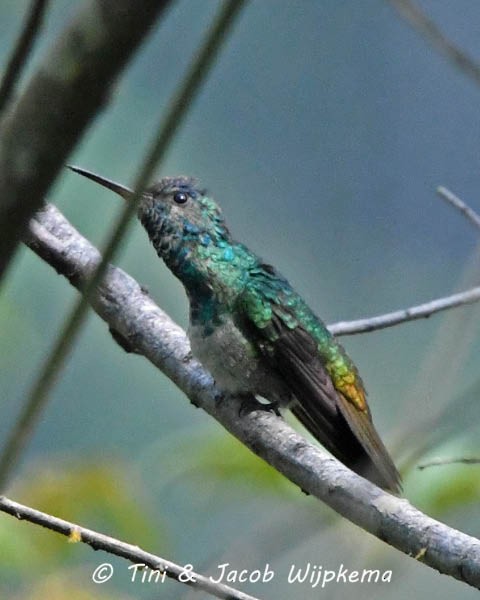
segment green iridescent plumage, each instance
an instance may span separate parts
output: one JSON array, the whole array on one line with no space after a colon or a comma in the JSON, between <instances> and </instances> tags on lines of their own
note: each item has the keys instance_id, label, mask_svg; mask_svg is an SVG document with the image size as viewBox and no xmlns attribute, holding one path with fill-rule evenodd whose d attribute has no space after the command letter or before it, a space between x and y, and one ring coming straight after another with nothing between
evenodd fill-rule
<instances>
[{"instance_id":1,"label":"green iridescent plumage","mask_svg":"<svg viewBox=\"0 0 480 600\"><path fill-rule=\"evenodd\" d=\"M381 486L396 491L400 488L400 477L373 425L363 385L356 368L339 343L283 276L243 245L233 240L217 204L188 177L163 178L144 192L139 206L138 215L159 255L184 285L190 302L190 323L189 334L193 352L211 372L220 388L229 393L258 395L281 407L288 407L308 430L333 454L351 468ZM132 192L115 183L78 168L73 169L126 197Z\"/></svg>"},{"instance_id":2,"label":"green iridescent plumage","mask_svg":"<svg viewBox=\"0 0 480 600\"><path fill-rule=\"evenodd\" d=\"M309 308L299 295L294 292L287 281L274 271L267 272L259 269L252 271L241 296L241 306L256 327L261 330L267 328L275 314L284 326L292 330L301 327L312 336L316 342L319 355L322 359L327 370L332 378L335 388L340 390L361 409L365 408L365 403L363 387L356 369L352 362L338 342L330 333L324 324ZM269 330L266 337L272 342L278 341L279 336L278 332Z\"/></svg>"}]
</instances>

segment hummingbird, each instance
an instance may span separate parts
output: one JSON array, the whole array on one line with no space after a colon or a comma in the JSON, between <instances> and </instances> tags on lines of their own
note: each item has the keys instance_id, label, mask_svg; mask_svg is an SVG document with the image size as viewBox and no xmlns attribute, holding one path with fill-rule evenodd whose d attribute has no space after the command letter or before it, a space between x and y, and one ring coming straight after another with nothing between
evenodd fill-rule
<instances>
[{"instance_id":1,"label":"hummingbird","mask_svg":"<svg viewBox=\"0 0 480 600\"><path fill-rule=\"evenodd\" d=\"M273 410L288 408L314 438L346 466L378 486L393 492L401 490L400 476L373 424L364 386L356 367L339 342L279 271L233 238L218 204L192 177L163 177L141 193L137 214L157 254L184 286L190 305L190 322L188 330L192 353L210 372L220 390L226 394L253 395L267 401ZM68 166L74 171L111 190L127 200L134 194L131 189L78 166Z\"/></svg>"}]
</instances>

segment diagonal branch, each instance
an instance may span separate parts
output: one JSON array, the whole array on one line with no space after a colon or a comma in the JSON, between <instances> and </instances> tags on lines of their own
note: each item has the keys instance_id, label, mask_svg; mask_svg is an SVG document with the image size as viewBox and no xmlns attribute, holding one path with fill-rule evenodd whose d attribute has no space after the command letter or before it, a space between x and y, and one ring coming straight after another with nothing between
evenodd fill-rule
<instances>
[{"instance_id":1,"label":"diagonal branch","mask_svg":"<svg viewBox=\"0 0 480 600\"><path fill-rule=\"evenodd\" d=\"M95 550L102 550L110 554L124 558L134 563L139 569L145 567L165 573L165 576L190 586L198 590L204 591L218 598L226 600L258 600L254 597L223 584L214 582L208 577L199 574L189 569L190 565L182 566L145 551L138 547L64 520L21 504L0 495L0 511L10 514L20 520L26 520L68 537L70 541L86 543Z\"/></svg>"},{"instance_id":2,"label":"diagonal branch","mask_svg":"<svg viewBox=\"0 0 480 600\"><path fill-rule=\"evenodd\" d=\"M100 317L138 353L143 355L169 377L195 405L200 406L256 454L305 491L311 494L357 525L410 556L415 557L431 567L480 589L480 541L423 514L405 500L390 495L352 472L339 462L308 442L279 417L260 408L257 402L235 397L223 397L215 387L210 376L192 356L186 333L162 311L132 278L120 269L110 266L104 280L92 302L93 307ZM80 290L100 260L99 252L73 228L55 207L47 206L31 223L28 245Z\"/></svg>"},{"instance_id":3,"label":"diagonal branch","mask_svg":"<svg viewBox=\"0 0 480 600\"><path fill-rule=\"evenodd\" d=\"M143 0L139 11L137 0L94 0L84 3L77 16L63 33L34 75L12 110L3 122L0 143L0 280L3 275L32 215L40 208L45 195L74 145L98 111L107 103L112 83L156 20L169 4L169 0Z\"/></svg>"},{"instance_id":4,"label":"diagonal branch","mask_svg":"<svg viewBox=\"0 0 480 600\"><path fill-rule=\"evenodd\" d=\"M117 223L112 230L103 253L103 258L84 287L83 296L79 297L46 358L38 375L33 384L22 411L10 434L0 461L0 489L4 487L32 432L36 422L48 399L49 393L53 387L60 371L71 351L88 312L88 305L90 297L101 280L109 262L115 255L134 215L140 199L140 192L151 177L154 169L166 154L174 137L206 79L232 26L246 1L244 0L229 0L220 7L217 16L208 30L201 45L162 118L152 145L149 149L140 169L135 186L136 191L126 204Z\"/></svg>"},{"instance_id":5,"label":"diagonal branch","mask_svg":"<svg viewBox=\"0 0 480 600\"><path fill-rule=\"evenodd\" d=\"M438 186L437 191L438 195L444 199L448 203L455 208L473 224L476 228L480 229L480 215L473 209L467 204L452 192L448 189L442 186Z\"/></svg>"},{"instance_id":6,"label":"diagonal branch","mask_svg":"<svg viewBox=\"0 0 480 600\"><path fill-rule=\"evenodd\" d=\"M433 20L429 18L413 0L389 0L401 16L422 34L435 48L473 80L480 85L480 64L463 50L450 41L438 27Z\"/></svg>"}]
</instances>

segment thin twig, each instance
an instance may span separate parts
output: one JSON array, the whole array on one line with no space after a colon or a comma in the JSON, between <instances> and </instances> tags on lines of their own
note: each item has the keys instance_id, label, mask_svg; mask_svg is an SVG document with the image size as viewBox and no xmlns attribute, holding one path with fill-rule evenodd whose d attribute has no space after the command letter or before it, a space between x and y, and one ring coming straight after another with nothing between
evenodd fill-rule
<instances>
[{"instance_id":1,"label":"thin twig","mask_svg":"<svg viewBox=\"0 0 480 600\"><path fill-rule=\"evenodd\" d=\"M146 567L160 572L159 581L163 581L160 577L163 572L167 577L196 589L207 592L218 598L226 600L257 600L256 598L225 585L213 581L208 577L197 573L188 567L192 565L182 566L145 551L138 547L103 534L21 504L0 495L0 511L10 514L20 520L25 520L66 536L73 542L81 542L90 546L95 550L101 550L113 555L125 558L133 563L140 569ZM104 576L113 575L113 569L109 570L107 564Z\"/></svg>"},{"instance_id":2,"label":"thin twig","mask_svg":"<svg viewBox=\"0 0 480 600\"><path fill-rule=\"evenodd\" d=\"M401 472L409 472L428 453L446 440L466 432L471 428L475 427L478 421L478 399L480 395L480 379L476 379L471 385L444 407L435 415L427 420L417 423L409 429L406 445L410 450L401 465ZM408 443L414 441L416 443Z\"/></svg>"},{"instance_id":3,"label":"thin twig","mask_svg":"<svg viewBox=\"0 0 480 600\"><path fill-rule=\"evenodd\" d=\"M417 465L417 469L422 470L434 466L442 466L456 464L464 464L469 465L480 464L480 458L475 458L461 457L459 458L441 459L437 459L433 460Z\"/></svg>"},{"instance_id":4,"label":"thin twig","mask_svg":"<svg viewBox=\"0 0 480 600\"><path fill-rule=\"evenodd\" d=\"M453 295L436 299L423 304L372 317L344 322L339 322L329 325L329 330L337 336L350 335L374 331L386 328L406 322L429 317L435 313L460 306L474 303L480 300L480 286ZM480 229L480 215L476 212L462 200L445 187L439 186L436 191L441 197L458 210L473 224Z\"/></svg>"},{"instance_id":5,"label":"thin twig","mask_svg":"<svg viewBox=\"0 0 480 600\"><path fill-rule=\"evenodd\" d=\"M372 317L357 320L337 322L328 326L329 330L337 336L350 335L374 331L394 326L403 323L423 318L427 318L436 313L449 309L478 302L480 299L480 286L445 297L436 299L423 304Z\"/></svg>"},{"instance_id":6,"label":"thin twig","mask_svg":"<svg viewBox=\"0 0 480 600\"><path fill-rule=\"evenodd\" d=\"M413 507L405 500L390 495L357 475L298 434L284 421L271 412L258 408L258 404L243 397L223 397L215 387L211 377L192 356L187 336L152 300L133 279L121 270L110 266L96 296L92 298L93 308L108 325L132 346L136 353L142 354L169 377L195 405L202 407L245 445L302 489L324 502L340 514L411 557L415 557L431 567L480 589L480 541L430 518ZM31 232L27 243L33 250L80 289L100 260L99 252L70 225L57 209L50 205L31 222Z\"/></svg>"},{"instance_id":7,"label":"thin twig","mask_svg":"<svg viewBox=\"0 0 480 600\"><path fill-rule=\"evenodd\" d=\"M462 213L474 226L480 229L480 215L467 204L447 188L442 186L438 186L437 191L438 195L451 205Z\"/></svg>"},{"instance_id":8,"label":"thin twig","mask_svg":"<svg viewBox=\"0 0 480 600\"><path fill-rule=\"evenodd\" d=\"M202 46L169 106L166 116L162 119L152 146L143 162L134 188L136 192L126 205L117 224L114 228L103 254L103 259L98 265L90 280L86 282L84 293L75 304L46 359L40 372L32 387L20 416L10 432L0 458L0 490L4 488L33 430L36 422L47 401L49 393L55 384L57 376L72 349L88 311L89 299L104 275L109 261L113 258L126 232L132 217L136 211L141 192L158 164L163 158L168 150L176 132L181 124L207 76L234 21L245 0L230 0L220 8L218 17L207 34Z\"/></svg>"},{"instance_id":9,"label":"thin twig","mask_svg":"<svg viewBox=\"0 0 480 600\"><path fill-rule=\"evenodd\" d=\"M480 83L480 63L479 63L447 38L443 32L438 27L412 0L390 0L393 6L398 10L399 14L428 39L433 46L479 85Z\"/></svg>"},{"instance_id":10,"label":"thin twig","mask_svg":"<svg viewBox=\"0 0 480 600\"><path fill-rule=\"evenodd\" d=\"M36 37L41 27L48 3L48 0L32 0L29 10L4 73L0 86L0 114L3 112L13 94L16 84L20 77L34 43Z\"/></svg>"}]
</instances>

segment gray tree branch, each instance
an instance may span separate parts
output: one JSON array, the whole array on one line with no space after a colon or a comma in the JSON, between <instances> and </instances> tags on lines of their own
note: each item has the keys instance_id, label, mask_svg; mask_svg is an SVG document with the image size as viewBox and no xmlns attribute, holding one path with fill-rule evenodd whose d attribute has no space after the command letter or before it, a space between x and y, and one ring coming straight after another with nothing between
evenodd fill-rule
<instances>
[{"instance_id":1,"label":"gray tree branch","mask_svg":"<svg viewBox=\"0 0 480 600\"><path fill-rule=\"evenodd\" d=\"M335 336L349 335L370 332L394 326L403 323L429 317L436 313L457 307L478 302L480 299L480 286L451 295L436 299L422 304L380 315L356 320L339 322L329 325L329 329Z\"/></svg>"},{"instance_id":2,"label":"gray tree branch","mask_svg":"<svg viewBox=\"0 0 480 600\"><path fill-rule=\"evenodd\" d=\"M480 216L477 212L451 191L447 188L443 186L439 186L437 189L437 194L449 204L454 208L460 212L464 217L478 229L480 229Z\"/></svg>"},{"instance_id":3,"label":"gray tree branch","mask_svg":"<svg viewBox=\"0 0 480 600\"><path fill-rule=\"evenodd\" d=\"M68 155L95 114L107 103L112 83L159 15L169 5L169 0L143 0L140 11L136 0L93 0L87 2L54 46L11 111L2 122L0 145L0 280L4 273L32 215L40 208L45 194Z\"/></svg>"},{"instance_id":4,"label":"gray tree branch","mask_svg":"<svg viewBox=\"0 0 480 600\"><path fill-rule=\"evenodd\" d=\"M25 520L66 536L72 541L86 543L95 550L102 550L110 554L125 558L136 565L142 565L161 572L167 577L208 593L218 598L226 600L257 600L256 598L225 585L213 581L208 577L199 574L192 570L145 551L138 547L64 520L21 504L0 495L0 510L15 517L20 520Z\"/></svg>"},{"instance_id":5,"label":"gray tree branch","mask_svg":"<svg viewBox=\"0 0 480 600\"><path fill-rule=\"evenodd\" d=\"M253 398L246 406L244 398L224 397L215 387L211 377L192 356L186 333L167 316L129 275L111 265L97 293L92 299L92 306L99 316L138 353L143 355L169 377L195 405L204 409L256 454L305 491L326 503L338 513L397 549L439 571L480 589L480 541L427 516L403 499L392 496L352 472L338 461L307 441L280 418L260 408ZM101 259L99 252L73 228L55 207L48 206L31 221L28 245L76 287L81 290Z\"/></svg>"},{"instance_id":6,"label":"gray tree branch","mask_svg":"<svg viewBox=\"0 0 480 600\"><path fill-rule=\"evenodd\" d=\"M480 286L451 295L440 298L415 306L372 317L350 321L340 322L329 325L329 330L337 336L348 335L370 332L422 318L427 318L436 313L453 308L478 302L480 298ZM471 223L480 230L480 215L471 207L452 192L443 186L438 186L437 191L438 195L454 208Z\"/></svg>"},{"instance_id":7,"label":"gray tree branch","mask_svg":"<svg viewBox=\"0 0 480 600\"><path fill-rule=\"evenodd\" d=\"M140 192L151 178L154 169L166 154L170 145L207 77L228 34L245 4L245 0L228 0L220 6L217 15L208 30L185 75L182 79L162 118L152 144L147 153L135 182L136 191L125 205L102 253L102 258L68 317L45 360L33 384L22 411L19 416L8 437L3 452L0 457L0 489L4 488L27 442L33 431L38 418L46 403L61 369L73 347L88 310L91 295L101 280L108 264L113 258L134 215L140 198Z\"/></svg>"}]
</instances>

